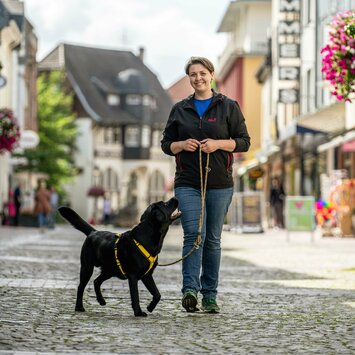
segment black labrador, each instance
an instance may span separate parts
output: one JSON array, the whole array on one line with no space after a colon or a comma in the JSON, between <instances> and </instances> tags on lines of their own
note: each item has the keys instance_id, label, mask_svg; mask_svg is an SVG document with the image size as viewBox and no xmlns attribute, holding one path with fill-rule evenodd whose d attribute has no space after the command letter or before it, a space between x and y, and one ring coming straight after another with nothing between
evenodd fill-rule
<instances>
[{"instance_id":1,"label":"black labrador","mask_svg":"<svg viewBox=\"0 0 355 355\"><path fill-rule=\"evenodd\" d=\"M172 222L181 216L181 212L177 211L179 201L172 197L169 201L152 203L145 211L141 217L139 224L127 231L119 235L108 231L97 231L85 221L74 211L66 206L58 209L61 215L77 229L87 236L81 251L81 259L80 282L78 287L75 311L84 312L83 301L83 292L93 273L94 267L101 267L101 273L93 282L97 300L101 306L106 304L100 289L101 284L106 280L114 276L123 279L128 279L132 306L135 316L148 316L140 307L138 287L138 281L141 280L153 297L147 308L149 312L153 311L161 297L152 275L157 263L157 257L162 248L164 239Z\"/></svg>"}]
</instances>

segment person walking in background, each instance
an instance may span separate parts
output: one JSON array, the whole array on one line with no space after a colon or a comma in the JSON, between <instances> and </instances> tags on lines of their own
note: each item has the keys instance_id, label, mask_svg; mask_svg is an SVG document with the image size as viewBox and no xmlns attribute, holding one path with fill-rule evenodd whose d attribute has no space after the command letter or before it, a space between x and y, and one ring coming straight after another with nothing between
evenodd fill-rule
<instances>
[{"instance_id":1,"label":"person walking in background","mask_svg":"<svg viewBox=\"0 0 355 355\"><path fill-rule=\"evenodd\" d=\"M48 217L51 210L50 196L50 192L46 187L46 182L42 181L35 195L35 205L34 210L35 212L38 216L38 224L41 231L43 232L48 225Z\"/></svg>"},{"instance_id":2,"label":"person walking in background","mask_svg":"<svg viewBox=\"0 0 355 355\"><path fill-rule=\"evenodd\" d=\"M273 223L274 227L280 228L284 228L284 218L283 213L285 197L285 193L283 187L283 186L279 178L278 179L277 177L272 179L271 183L270 196L270 203L272 215Z\"/></svg>"},{"instance_id":3,"label":"person walking in background","mask_svg":"<svg viewBox=\"0 0 355 355\"><path fill-rule=\"evenodd\" d=\"M109 198L107 194L106 193L103 203L103 222L105 225L109 224L111 217L111 203Z\"/></svg>"},{"instance_id":4,"label":"person walking in background","mask_svg":"<svg viewBox=\"0 0 355 355\"><path fill-rule=\"evenodd\" d=\"M22 193L20 184L18 184L15 189L14 192L14 200L15 208L14 225L16 226L20 225L19 224L20 211L22 202Z\"/></svg>"},{"instance_id":5,"label":"person walking in background","mask_svg":"<svg viewBox=\"0 0 355 355\"><path fill-rule=\"evenodd\" d=\"M175 104L172 109L164 131L161 147L166 154L175 156L176 164L176 170L174 183L175 195L179 202L179 209L182 213L181 221L184 233L184 240L182 254L186 255L192 248L198 234L202 201L201 197L199 153L201 148L204 168L206 164L207 153L209 156L209 165L204 218L201 235L202 241L199 249L195 250L189 257L183 260L182 269L183 280L182 291L183 295L182 306L189 312L194 312L198 310L198 291L202 294L202 308L205 312L216 313L221 311L216 301L221 253L221 235L225 216L231 202L233 191L233 177L232 173L233 157L233 152L246 152L250 145L250 139L243 115L237 102L213 90L211 85L214 77L214 66L207 58L199 57L191 57L184 68L194 90L194 94Z\"/></svg>"},{"instance_id":6,"label":"person walking in background","mask_svg":"<svg viewBox=\"0 0 355 355\"><path fill-rule=\"evenodd\" d=\"M51 211L49 216L49 220L48 224L49 228L55 228L55 222L56 214L58 206L59 197L55 187L53 186L51 186L50 193L50 197Z\"/></svg>"}]
</instances>

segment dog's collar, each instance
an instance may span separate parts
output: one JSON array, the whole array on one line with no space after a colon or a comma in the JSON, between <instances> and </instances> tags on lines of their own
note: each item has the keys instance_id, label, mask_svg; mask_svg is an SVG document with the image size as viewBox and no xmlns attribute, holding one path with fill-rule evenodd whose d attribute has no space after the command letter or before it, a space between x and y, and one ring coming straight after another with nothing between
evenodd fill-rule
<instances>
[{"instance_id":1,"label":"dog's collar","mask_svg":"<svg viewBox=\"0 0 355 355\"><path fill-rule=\"evenodd\" d=\"M156 256L152 256L144 247L144 246L134 239L133 240L135 244L142 254L147 260L148 260L149 264L148 270L143 274L145 275L151 270L155 263L158 257L156 254ZM120 271L123 275L125 277L127 276L126 275L118 258L117 247L118 241L119 241L122 234L116 234L117 238L115 245L114 252L115 250L115 257L116 263Z\"/></svg>"}]
</instances>

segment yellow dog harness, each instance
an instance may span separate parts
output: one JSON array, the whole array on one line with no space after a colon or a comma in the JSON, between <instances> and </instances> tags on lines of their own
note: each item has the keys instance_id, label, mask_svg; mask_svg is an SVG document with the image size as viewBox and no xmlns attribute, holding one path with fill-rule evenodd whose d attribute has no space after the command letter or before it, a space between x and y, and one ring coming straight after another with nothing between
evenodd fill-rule
<instances>
[{"instance_id":1,"label":"yellow dog harness","mask_svg":"<svg viewBox=\"0 0 355 355\"><path fill-rule=\"evenodd\" d=\"M146 275L152 268L158 257L159 256L153 256L145 249L143 245L138 242L134 239L133 240L135 244L143 255L149 262L149 267L147 271L146 271L144 275ZM117 246L118 243L122 234L116 234L117 238L115 244L114 253L115 251L115 257L116 263L120 271L123 275L126 278L126 274L123 269L118 257Z\"/></svg>"}]
</instances>

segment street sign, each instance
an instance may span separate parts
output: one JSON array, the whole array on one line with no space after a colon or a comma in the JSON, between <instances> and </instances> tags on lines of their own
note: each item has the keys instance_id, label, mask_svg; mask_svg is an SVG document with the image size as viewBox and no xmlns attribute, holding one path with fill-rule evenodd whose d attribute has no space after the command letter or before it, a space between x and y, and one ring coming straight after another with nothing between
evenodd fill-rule
<instances>
[{"instance_id":1,"label":"street sign","mask_svg":"<svg viewBox=\"0 0 355 355\"><path fill-rule=\"evenodd\" d=\"M286 227L288 231L309 231L313 232L316 226L315 221L315 198L312 196L288 196L286 199L285 211L286 221Z\"/></svg>"},{"instance_id":2,"label":"street sign","mask_svg":"<svg viewBox=\"0 0 355 355\"><path fill-rule=\"evenodd\" d=\"M21 132L20 143L19 141L20 148L25 149L33 148L37 146L39 142L39 137L37 133L33 131L29 130L23 130L25 131Z\"/></svg>"}]
</instances>

